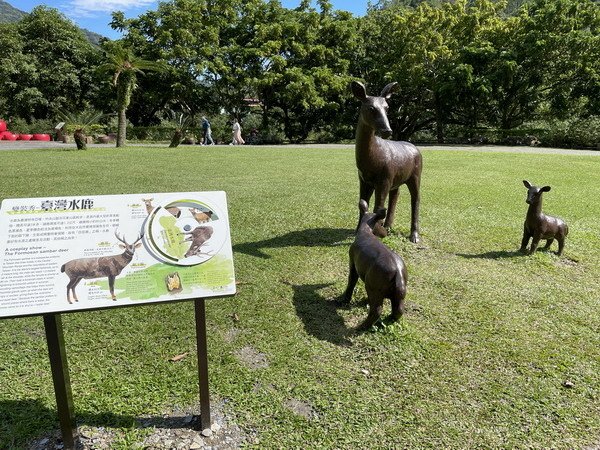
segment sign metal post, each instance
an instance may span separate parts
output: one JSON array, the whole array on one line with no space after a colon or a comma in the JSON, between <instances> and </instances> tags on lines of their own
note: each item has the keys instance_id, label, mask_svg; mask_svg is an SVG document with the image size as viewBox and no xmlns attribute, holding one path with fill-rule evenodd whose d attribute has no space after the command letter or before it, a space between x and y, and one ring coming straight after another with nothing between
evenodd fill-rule
<instances>
[{"instance_id":1,"label":"sign metal post","mask_svg":"<svg viewBox=\"0 0 600 450\"><path fill-rule=\"evenodd\" d=\"M74 450L77 439L77 428L73 408L73 401L62 326L62 322L60 314L47 314L43 316L53 381L57 405L57 409L64 446L65 450Z\"/></svg>"},{"instance_id":2,"label":"sign metal post","mask_svg":"<svg viewBox=\"0 0 600 450\"><path fill-rule=\"evenodd\" d=\"M206 329L205 298L197 298L195 302L196 337L197 341L198 367L200 402L201 413L200 416L202 430L210 429L211 425L208 371L207 344Z\"/></svg>"}]
</instances>

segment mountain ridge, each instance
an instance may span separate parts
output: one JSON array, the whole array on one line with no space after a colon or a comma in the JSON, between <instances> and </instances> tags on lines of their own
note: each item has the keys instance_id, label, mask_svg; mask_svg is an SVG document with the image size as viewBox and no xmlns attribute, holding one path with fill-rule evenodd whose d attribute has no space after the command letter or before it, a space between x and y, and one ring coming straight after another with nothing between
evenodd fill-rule
<instances>
[{"instance_id":1,"label":"mountain ridge","mask_svg":"<svg viewBox=\"0 0 600 450\"><path fill-rule=\"evenodd\" d=\"M20 10L4 0L0 0L0 23L12 23L17 22L28 15L28 13ZM85 35L90 42L95 45L99 45L100 39L105 37L99 34L88 30L84 28L78 27Z\"/></svg>"}]
</instances>

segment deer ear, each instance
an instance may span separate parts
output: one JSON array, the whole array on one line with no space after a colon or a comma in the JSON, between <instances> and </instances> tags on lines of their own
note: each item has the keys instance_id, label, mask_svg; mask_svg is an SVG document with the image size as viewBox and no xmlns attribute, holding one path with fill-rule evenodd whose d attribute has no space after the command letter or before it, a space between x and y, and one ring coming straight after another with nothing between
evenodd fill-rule
<instances>
[{"instance_id":1,"label":"deer ear","mask_svg":"<svg viewBox=\"0 0 600 450\"><path fill-rule=\"evenodd\" d=\"M375 218L378 220L385 218L387 212L386 208L379 208L376 213Z\"/></svg>"},{"instance_id":2,"label":"deer ear","mask_svg":"<svg viewBox=\"0 0 600 450\"><path fill-rule=\"evenodd\" d=\"M549 186L545 186L540 189L541 192L549 192L551 189L551 187Z\"/></svg>"},{"instance_id":3,"label":"deer ear","mask_svg":"<svg viewBox=\"0 0 600 450\"><path fill-rule=\"evenodd\" d=\"M352 92L355 97L361 100L365 100L367 96L365 86L361 83L357 81L352 81L350 85L350 88Z\"/></svg>"},{"instance_id":4,"label":"deer ear","mask_svg":"<svg viewBox=\"0 0 600 450\"><path fill-rule=\"evenodd\" d=\"M363 199L362 198L359 202L359 209L363 214L367 212L368 210L368 206L367 202Z\"/></svg>"},{"instance_id":5,"label":"deer ear","mask_svg":"<svg viewBox=\"0 0 600 450\"><path fill-rule=\"evenodd\" d=\"M385 86L381 92L380 97L385 97L383 98L388 99L390 98L392 94L396 89L395 89L398 84L397 82L392 82Z\"/></svg>"},{"instance_id":6,"label":"deer ear","mask_svg":"<svg viewBox=\"0 0 600 450\"><path fill-rule=\"evenodd\" d=\"M524 183L525 187L529 189L529 187L530 189L532 185L526 180L523 180L523 185Z\"/></svg>"},{"instance_id":7,"label":"deer ear","mask_svg":"<svg viewBox=\"0 0 600 450\"><path fill-rule=\"evenodd\" d=\"M143 243L139 242L135 245L135 248L139 248L142 244Z\"/></svg>"},{"instance_id":8,"label":"deer ear","mask_svg":"<svg viewBox=\"0 0 600 450\"><path fill-rule=\"evenodd\" d=\"M121 244L119 244L119 247L124 249L127 247L125 245Z\"/></svg>"}]
</instances>

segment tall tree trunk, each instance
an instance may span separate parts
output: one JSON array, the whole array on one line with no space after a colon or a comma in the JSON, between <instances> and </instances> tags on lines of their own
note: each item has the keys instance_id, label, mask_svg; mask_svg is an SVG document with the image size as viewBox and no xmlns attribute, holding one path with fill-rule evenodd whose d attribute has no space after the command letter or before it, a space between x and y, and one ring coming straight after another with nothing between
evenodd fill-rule
<instances>
[{"instance_id":1,"label":"tall tree trunk","mask_svg":"<svg viewBox=\"0 0 600 450\"><path fill-rule=\"evenodd\" d=\"M117 136L116 147L125 147L127 122L126 115L126 108L120 108L118 114L118 129Z\"/></svg>"}]
</instances>

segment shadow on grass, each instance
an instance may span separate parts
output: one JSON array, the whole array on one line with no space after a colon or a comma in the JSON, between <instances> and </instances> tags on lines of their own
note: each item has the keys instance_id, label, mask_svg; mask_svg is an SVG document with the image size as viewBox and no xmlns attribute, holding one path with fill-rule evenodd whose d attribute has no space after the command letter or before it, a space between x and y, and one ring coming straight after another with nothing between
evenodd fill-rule
<instances>
[{"instance_id":1,"label":"shadow on grass","mask_svg":"<svg viewBox=\"0 0 600 450\"><path fill-rule=\"evenodd\" d=\"M477 254L468 254L458 253L455 255L468 259L499 259L517 257L521 257L525 255L517 250L515 251L493 251Z\"/></svg>"},{"instance_id":2,"label":"shadow on grass","mask_svg":"<svg viewBox=\"0 0 600 450\"><path fill-rule=\"evenodd\" d=\"M283 235L260 241L237 244L233 246L233 250L256 257L263 258L269 258L271 257L262 250L269 248L281 248L295 246L313 247L322 246L332 246L347 245L344 241L354 236L354 229L332 228L315 228L290 232Z\"/></svg>"},{"instance_id":3,"label":"shadow on grass","mask_svg":"<svg viewBox=\"0 0 600 450\"><path fill-rule=\"evenodd\" d=\"M59 424L57 411L46 407L37 399L16 400L0 401L0 449L25 449L30 441L46 438L53 440L59 440ZM200 423L199 416L138 417L109 413L84 411L75 413L78 426L147 429L146 428L184 429L200 430ZM55 448L52 444L49 448Z\"/></svg>"},{"instance_id":4,"label":"shadow on grass","mask_svg":"<svg viewBox=\"0 0 600 450\"><path fill-rule=\"evenodd\" d=\"M333 300L328 300L318 293L322 289L332 285L330 284L318 284L296 285L290 283L286 283L293 288L293 301L298 315L303 322L305 328L308 333L321 340L327 341L336 345L345 346L352 345L347 336L353 333L352 329L347 328L342 317L338 312L338 308L342 307Z\"/></svg>"}]
</instances>

